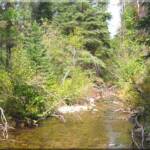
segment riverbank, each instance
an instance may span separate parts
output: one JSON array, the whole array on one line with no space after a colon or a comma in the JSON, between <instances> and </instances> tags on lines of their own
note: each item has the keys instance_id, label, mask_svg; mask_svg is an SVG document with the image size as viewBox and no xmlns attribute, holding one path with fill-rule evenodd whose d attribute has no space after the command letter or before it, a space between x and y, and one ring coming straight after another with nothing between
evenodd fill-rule
<instances>
[{"instance_id":1,"label":"riverbank","mask_svg":"<svg viewBox=\"0 0 150 150\"><path fill-rule=\"evenodd\" d=\"M42 124L48 120L54 120L56 119L59 123L63 124L64 123L66 124L68 121L68 116L76 117L80 120L82 120L80 115L85 113L90 114L94 117L99 111L103 111L107 113L108 109L108 108L115 114L121 114L118 116L115 115L116 118L113 119L115 119L124 121L130 123L131 116L133 117L133 114L136 114L137 111L133 110L131 112L130 108L125 108L124 105L123 101L121 100L117 97L118 91L116 87L114 86L113 86L102 84L103 85L99 86L94 85L87 89L87 93L85 98L72 105L68 105L64 104L58 105L52 114L47 118L40 119L36 121L37 120L33 120L27 124L26 122L21 122L13 132L12 129L9 133L11 134L19 130L19 131L30 130L28 127L32 127L31 130L38 130ZM115 147L119 145L117 143L117 145L112 142L115 140L111 139L110 141L111 141L107 146L111 147ZM128 132L130 137L132 137L131 131L135 131L130 128L130 130ZM109 128L113 128L109 125L108 124ZM136 129L137 131L137 127L132 129ZM111 119L109 122L110 122L111 125ZM37 127L38 128L33 128L33 127ZM112 134L114 133L110 133L108 134ZM104 116L102 117L105 117L105 113ZM110 116L109 120L111 118ZM135 117L134 118L131 119L133 120ZM108 131L111 132L113 131ZM97 106L98 104L98 108Z\"/></svg>"},{"instance_id":2,"label":"riverbank","mask_svg":"<svg viewBox=\"0 0 150 150\"><path fill-rule=\"evenodd\" d=\"M103 84L98 85L100 86L94 85L90 86L85 88L84 92L81 98L71 105L67 105L66 103L62 102L57 104L53 112L42 117L37 120L32 120L28 118L25 120L23 120L11 121L11 126L15 128L37 127L41 120L43 120L50 117L55 117L63 121L64 121L63 116L64 114L71 113L75 113L87 111L97 111L99 110L95 109L97 100L98 101L102 101L106 99L113 99L113 103L119 106L119 107L116 111L124 112L130 114L130 108L125 108L124 105L123 101L118 98L120 97L117 97L118 91L116 87L116 86L109 85Z\"/></svg>"},{"instance_id":3,"label":"riverbank","mask_svg":"<svg viewBox=\"0 0 150 150\"><path fill-rule=\"evenodd\" d=\"M130 130L132 129L132 124L128 120L128 114L119 110L120 108L120 102L113 96L109 99L105 99L103 98L95 100L95 105L93 109L71 112L63 113L64 119L65 117L65 122L64 122L56 117L50 117L45 120L40 121L39 127L35 128L30 128L16 129L9 133L9 139L5 141L0 143L0 148L56 148L70 148L92 148L90 149L99 148L130 148L132 142L130 134ZM82 106L82 103L78 104L78 105ZM98 111L94 111L94 109L97 110ZM75 105L71 106L71 108Z\"/></svg>"}]
</instances>

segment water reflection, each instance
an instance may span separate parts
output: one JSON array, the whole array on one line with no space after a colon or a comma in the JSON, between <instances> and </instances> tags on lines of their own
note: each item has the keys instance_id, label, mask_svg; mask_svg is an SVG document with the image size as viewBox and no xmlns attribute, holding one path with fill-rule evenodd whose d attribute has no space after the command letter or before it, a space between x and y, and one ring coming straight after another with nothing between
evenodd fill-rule
<instances>
[{"instance_id":1,"label":"water reflection","mask_svg":"<svg viewBox=\"0 0 150 150\"><path fill-rule=\"evenodd\" d=\"M74 114L65 114L66 122L67 123L63 123L59 120L54 118L46 120L41 123L40 127L32 129L23 129L17 130L10 134L10 138L8 141L4 141L0 143L0 148L110 148L114 147L129 148L131 143L130 134L131 124L127 120L121 119L122 115L114 111L116 109L115 106L112 106L113 104L105 102L99 102L96 106L98 110L97 112L88 111L90 112L82 112Z\"/></svg>"}]
</instances>

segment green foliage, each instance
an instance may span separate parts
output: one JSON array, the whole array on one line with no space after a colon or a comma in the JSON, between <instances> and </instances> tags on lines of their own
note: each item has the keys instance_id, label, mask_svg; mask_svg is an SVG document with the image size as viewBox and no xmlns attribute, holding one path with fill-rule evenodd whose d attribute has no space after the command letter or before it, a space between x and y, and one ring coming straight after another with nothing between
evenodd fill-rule
<instances>
[{"instance_id":1,"label":"green foliage","mask_svg":"<svg viewBox=\"0 0 150 150\"><path fill-rule=\"evenodd\" d=\"M12 64L11 77L12 79L17 80L21 82L22 81L26 81L30 80L35 72L36 71L32 69L31 63L28 56L27 51L24 49L23 44L22 42L21 44L21 40L20 42L17 46L13 48L13 52L12 54L13 60Z\"/></svg>"},{"instance_id":2,"label":"green foliage","mask_svg":"<svg viewBox=\"0 0 150 150\"><path fill-rule=\"evenodd\" d=\"M123 17L123 19L122 17L124 24L125 22L125 28L129 30L126 31L132 31L130 30L134 31L135 29L136 21L136 17L137 13L135 8L131 5L127 5L124 12Z\"/></svg>"},{"instance_id":3,"label":"green foliage","mask_svg":"<svg viewBox=\"0 0 150 150\"><path fill-rule=\"evenodd\" d=\"M49 32L44 35L43 38L43 42L46 47L48 51L49 63L50 61L51 66L50 73L48 77L47 86L48 90L50 91L53 96L53 100L56 99L56 101L60 100L64 100L68 103L70 103L77 99L81 94L82 90L85 86L89 84L90 80L88 78L86 74L78 65L78 64L77 60L80 58L79 54L81 50L80 49L82 46L82 41L80 37L77 35L80 35L80 31L76 28L76 33L75 35L71 35L67 38L62 37L56 29L54 33L53 31L54 29L45 23L43 25L45 29ZM75 48L76 54L75 58L74 57L73 51ZM77 63L75 65L73 61L75 59L76 60ZM51 32L51 35L47 34ZM53 44L51 43L55 43L55 45Z\"/></svg>"},{"instance_id":4,"label":"green foliage","mask_svg":"<svg viewBox=\"0 0 150 150\"><path fill-rule=\"evenodd\" d=\"M79 54L78 62L81 66L86 68L87 67L88 69L88 66L99 67L97 66L104 68L106 68L106 66L104 62L100 59L99 59L91 54L90 52L86 51L81 51Z\"/></svg>"},{"instance_id":5,"label":"green foliage","mask_svg":"<svg viewBox=\"0 0 150 150\"><path fill-rule=\"evenodd\" d=\"M126 103L134 107L138 105L142 105L144 104L146 99L144 98L143 100L143 95L145 95L141 89L143 87L138 83L141 79L141 77L144 77L147 69L145 61L143 56L144 56L145 51L146 47L145 47L144 43L139 43L138 36L138 32L139 32L136 27L137 25L137 13L135 7L132 6L134 5L128 4L125 9L123 16L123 21L124 25L122 30L124 31L124 35L120 35L114 39L113 39L112 43L112 47L113 53L109 54L112 58L113 59L107 61L109 71L113 77L114 83L117 84L120 89L120 96L124 99Z\"/></svg>"},{"instance_id":6,"label":"green foliage","mask_svg":"<svg viewBox=\"0 0 150 150\"><path fill-rule=\"evenodd\" d=\"M122 87L125 86L121 83L127 82L131 83L135 81L132 81L138 78L138 76L140 76L143 72L144 68L144 64L143 60L134 55L132 56L121 56L118 60L117 58L115 70L117 76L116 78L118 79L119 83ZM127 53L126 55L128 55Z\"/></svg>"},{"instance_id":7,"label":"green foliage","mask_svg":"<svg viewBox=\"0 0 150 150\"><path fill-rule=\"evenodd\" d=\"M142 51L141 53L142 46L138 45L138 43L134 43L133 45L130 45L130 41L127 45L127 41L125 42L126 46L127 47L124 47L120 50L116 52L115 51L115 55L113 59L113 64L110 66L114 68L110 68L111 71L110 71L115 79L117 84L121 89L121 96L125 99L127 100L128 104L133 105L137 105L140 103L141 103L139 94L134 87L135 86L138 79L142 76L143 76L145 70L146 70L143 58L142 57Z\"/></svg>"},{"instance_id":8,"label":"green foliage","mask_svg":"<svg viewBox=\"0 0 150 150\"><path fill-rule=\"evenodd\" d=\"M90 85L91 81L91 74L94 75L102 68L106 68L105 64L101 58L105 55L106 50L109 46L109 39L107 25L106 21L109 17L109 15L106 11L106 3L101 1L97 6L93 6L92 1L85 1L83 2L79 1L71 2L67 0L63 3L60 3L52 1L48 2L26 3L22 3L16 0L16 3L6 2L0 2L0 62L2 62L0 65L0 103L4 108L9 116L16 119L23 119L30 118L35 119L49 114L54 110L57 105L63 101L69 104L73 103L82 96L84 88Z\"/></svg>"},{"instance_id":9,"label":"green foliage","mask_svg":"<svg viewBox=\"0 0 150 150\"><path fill-rule=\"evenodd\" d=\"M137 85L140 90L141 90L142 98L144 99L142 103L146 108L149 112L149 108L150 102L149 100L150 96L150 91L149 93L150 89L150 71L149 67L150 63L150 60L147 60L146 63L146 68L144 73L143 76L140 77L137 81Z\"/></svg>"},{"instance_id":10,"label":"green foliage","mask_svg":"<svg viewBox=\"0 0 150 150\"><path fill-rule=\"evenodd\" d=\"M44 32L40 26L35 22L32 23L27 25L26 24L26 28L23 39L25 43L24 45L24 49L26 49L28 56L30 59L32 64L31 64L34 69L38 69L42 68L43 70L47 68L45 68L45 63L47 63L46 52L46 50L43 44L41 43L42 37L44 33Z\"/></svg>"},{"instance_id":11,"label":"green foliage","mask_svg":"<svg viewBox=\"0 0 150 150\"><path fill-rule=\"evenodd\" d=\"M36 11L39 12L39 11L42 13L38 13L38 18L36 17L38 21L45 18L49 19L54 25L59 27L64 35L74 34L76 28L80 28L81 34L84 38L83 39L84 43L83 44L84 48L88 50L94 55L96 55L98 50L99 53L109 47L109 36L107 26L107 22L106 22L110 17L110 16L106 11L106 6L107 2L99 1L97 5L97 6L94 7L92 1L86 1L80 2L82 1L77 1L71 2L67 0L68 1L62 2L64 3L52 2L47 2L43 3L43 2L39 3L38 7L36 7ZM49 13L50 17L48 15Z\"/></svg>"},{"instance_id":12,"label":"green foliage","mask_svg":"<svg viewBox=\"0 0 150 150\"><path fill-rule=\"evenodd\" d=\"M40 25L35 22L29 22L24 24L25 28L26 29L16 36L20 37L15 41L15 45L11 48L11 69L8 73L3 65L0 67L4 69L0 73L1 80L0 85L1 92L0 95L0 102L1 104L7 112L7 114L16 119L24 119L28 118L35 119L50 114L59 103L63 101L69 104L73 103L74 101L82 95L82 91L84 87L89 85L90 81L86 72L82 69L78 63L74 64L72 59L78 60L78 54L82 47L82 36L80 39L80 30L76 29L75 35L71 35L67 37L61 35L59 31L47 22L44 22ZM74 59L74 49L77 54ZM68 72L68 75L65 73Z\"/></svg>"},{"instance_id":13,"label":"green foliage","mask_svg":"<svg viewBox=\"0 0 150 150\"><path fill-rule=\"evenodd\" d=\"M79 68L75 68L71 70L70 71L67 78L66 78L63 83L63 81L56 82L55 84L49 85L51 84L51 80L49 80L48 85L49 83L48 87L52 92L57 94L57 97L61 98L61 100L62 100L68 104L70 104L74 102L82 95L82 92L86 85L87 86L90 82L90 81L87 76L86 73L85 73ZM61 83L61 87L60 85Z\"/></svg>"},{"instance_id":14,"label":"green foliage","mask_svg":"<svg viewBox=\"0 0 150 150\"><path fill-rule=\"evenodd\" d=\"M49 2L37 2L35 5L33 2L32 8L33 6L32 17L34 18L39 22L43 21L40 19L44 18L48 18L47 19L51 20L53 16L53 4L50 0ZM42 18L40 17L42 16Z\"/></svg>"},{"instance_id":15,"label":"green foliage","mask_svg":"<svg viewBox=\"0 0 150 150\"><path fill-rule=\"evenodd\" d=\"M39 114L43 112L45 107L44 106L46 100L45 99L44 94L35 87L26 84L20 83L15 83L14 86L14 92L13 90L14 97L8 99L5 104L5 108L7 108L7 111L10 116L17 119L25 119L25 117L32 118L32 119L36 119Z\"/></svg>"},{"instance_id":16,"label":"green foliage","mask_svg":"<svg viewBox=\"0 0 150 150\"><path fill-rule=\"evenodd\" d=\"M13 91L12 93L13 89L13 86L10 78L9 73L8 73L4 70L0 70L0 105L2 105L3 106L6 100L12 96L13 95Z\"/></svg>"},{"instance_id":17,"label":"green foliage","mask_svg":"<svg viewBox=\"0 0 150 150\"><path fill-rule=\"evenodd\" d=\"M142 7L144 7L145 11L145 16L144 16L137 21L137 28L140 32L139 31L140 37L139 35L139 40L141 43L145 43L146 45L150 46L150 35L149 37L150 31L150 6L149 2L144 2Z\"/></svg>"}]
</instances>

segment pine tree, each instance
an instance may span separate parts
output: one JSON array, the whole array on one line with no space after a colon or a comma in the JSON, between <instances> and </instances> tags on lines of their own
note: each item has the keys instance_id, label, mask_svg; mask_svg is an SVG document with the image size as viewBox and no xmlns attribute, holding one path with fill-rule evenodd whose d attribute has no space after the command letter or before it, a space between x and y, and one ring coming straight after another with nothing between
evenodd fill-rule
<instances>
[{"instance_id":1,"label":"pine tree","mask_svg":"<svg viewBox=\"0 0 150 150\"><path fill-rule=\"evenodd\" d=\"M40 10L40 12L36 18L39 22L42 18L46 18L50 20L54 25L59 27L62 31L62 33L66 35L73 34L76 27L81 28L83 32L82 34L84 37L84 47L94 55L101 56L109 46L109 35L107 27L107 18L108 20L110 16L106 11L106 7L107 3L105 2L97 2L96 4L91 1L82 1L84 2L78 1L67 1L62 3L52 2L39 3L38 7L36 7L38 13Z\"/></svg>"}]
</instances>

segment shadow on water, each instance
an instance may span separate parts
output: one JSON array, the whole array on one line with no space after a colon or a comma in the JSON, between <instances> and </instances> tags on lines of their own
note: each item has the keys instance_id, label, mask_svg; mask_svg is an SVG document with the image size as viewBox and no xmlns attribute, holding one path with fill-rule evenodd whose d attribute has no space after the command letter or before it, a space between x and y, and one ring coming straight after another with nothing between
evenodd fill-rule
<instances>
[{"instance_id":1,"label":"shadow on water","mask_svg":"<svg viewBox=\"0 0 150 150\"><path fill-rule=\"evenodd\" d=\"M11 133L10 133L8 141L4 141L0 143L0 148L129 148L131 144L130 131L132 127L130 123L124 118L124 114L121 114L121 112L116 112L117 107L112 102L108 101L99 101L96 107L97 111L89 111L81 112L70 114L65 114L66 121L67 122L63 123L59 120L55 118L50 118L42 122L41 123L40 127L32 129L18 129Z\"/></svg>"}]
</instances>

